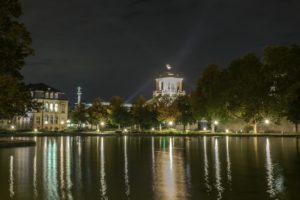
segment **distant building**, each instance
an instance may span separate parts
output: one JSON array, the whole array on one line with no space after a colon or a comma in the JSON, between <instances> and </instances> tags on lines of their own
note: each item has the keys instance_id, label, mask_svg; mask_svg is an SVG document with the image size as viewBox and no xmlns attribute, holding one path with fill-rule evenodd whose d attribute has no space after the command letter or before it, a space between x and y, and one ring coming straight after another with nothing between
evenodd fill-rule
<instances>
[{"instance_id":1,"label":"distant building","mask_svg":"<svg viewBox=\"0 0 300 200\"><path fill-rule=\"evenodd\" d=\"M40 105L40 109L35 110L28 112L26 117L16 117L16 127L19 129L43 130L50 131L61 131L67 128L68 110L68 101L66 97L65 93L62 92L52 87L42 83L36 84L29 84L28 87L30 91L32 99Z\"/></svg>"},{"instance_id":2,"label":"distant building","mask_svg":"<svg viewBox=\"0 0 300 200\"><path fill-rule=\"evenodd\" d=\"M186 94L184 90L183 89L183 78L181 77L177 74L173 72L171 67L170 65L166 65L166 71L165 71L158 76L160 77L156 79L156 88L154 92L153 93L153 98L166 95L173 97L177 97Z\"/></svg>"},{"instance_id":3,"label":"distant building","mask_svg":"<svg viewBox=\"0 0 300 200\"><path fill-rule=\"evenodd\" d=\"M91 107L92 105L92 103L89 103L82 101L82 96L83 92L82 91L82 87L78 86L80 87L77 87L77 102L75 103L75 107L80 104L80 103L84 105L86 109ZM123 103L122 106L128 109L131 109L132 108L132 104L128 103ZM110 102L103 101L100 103L104 106L109 106L110 104Z\"/></svg>"}]
</instances>

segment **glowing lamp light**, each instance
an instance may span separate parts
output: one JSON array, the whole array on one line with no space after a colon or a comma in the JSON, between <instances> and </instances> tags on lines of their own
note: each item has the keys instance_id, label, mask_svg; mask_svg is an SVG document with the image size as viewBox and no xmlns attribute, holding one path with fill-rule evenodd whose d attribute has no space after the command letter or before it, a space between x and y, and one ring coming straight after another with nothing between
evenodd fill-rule
<instances>
[{"instance_id":1,"label":"glowing lamp light","mask_svg":"<svg viewBox=\"0 0 300 200\"><path fill-rule=\"evenodd\" d=\"M63 121L61 121L61 125L64 125L66 123Z\"/></svg>"},{"instance_id":2,"label":"glowing lamp light","mask_svg":"<svg viewBox=\"0 0 300 200\"><path fill-rule=\"evenodd\" d=\"M100 125L103 126L105 125L105 122L102 121L101 123L100 121Z\"/></svg>"},{"instance_id":3,"label":"glowing lamp light","mask_svg":"<svg viewBox=\"0 0 300 200\"><path fill-rule=\"evenodd\" d=\"M14 130L15 128L14 124L13 126L12 124L11 129Z\"/></svg>"},{"instance_id":4,"label":"glowing lamp light","mask_svg":"<svg viewBox=\"0 0 300 200\"><path fill-rule=\"evenodd\" d=\"M265 122L265 124L270 124L270 120L266 119Z\"/></svg>"},{"instance_id":5,"label":"glowing lamp light","mask_svg":"<svg viewBox=\"0 0 300 200\"><path fill-rule=\"evenodd\" d=\"M126 133L129 131L125 128L124 131Z\"/></svg>"},{"instance_id":6,"label":"glowing lamp light","mask_svg":"<svg viewBox=\"0 0 300 200\"><path fill-rule=\"evenodd\" d=\"M217 125L220 123L218 121L214 121L214 124Z\"/></svg>"},{"instance_id":7,"label":"glowing lamp light","mask_svg":"<svg viewBox=\"0 0 300 200\"><path fill-rule=\"evenodd\" d=\"M169 126L172 126L173 124L172 120L171 122L170 120L168 123Z\"/></svg>"},{"instance_id":8,"label":"glowing lamp light","mask_svg":"<svg viewBox=\"0 0 300 200\"><path fill-rule=\"evenodd\" d=\"M228 133L229 133L229 129L226 129L225 132Z\"/></svg>"},{"instance_id":9,"label":"glowing lamp light","mask_svg":"<svg viewBox=\"0 0 300 200\"><path fill-rule=\"evenodd\" d=\"M205 131L208 129L205 127L202 129Z\"/></svg>"},{"instance_id":10,"label":"glowing lamp light","mask_svg":"<svg viewBox=\"0 0 300 200\"><path fill-rule=\"evenodd\" d=\"M153 131L156 129L153 127L150 129Z\"/></svg>"},{"instance_id":11,"label":"glowing lamp light","mask_svg":"<svg viewBox=\"0 0 300 200\"><path fill-rule=\"evenodd\" d=\"M67 119L67 123L70 123L72 121L68 120Z\"/></svg>"},{"instance_id":12,"label":"glowing lamp light","mask_svg":"<svg viewBox=\"0 0 300 200\"><path fill-rule=\"evenodd\" d=\"M49 122L47 121L45 121L46 126Z\"/></svg>"},{"instance_id":13,"label":"glowing lamp light","mask_svg":"<svg viewBox=\"0 0 300 200\"><path fill-rule=\"evenodd\" d=\"M34 128L34 132L38 132L38 129L36 128Z\"/></svg>"},{"instance_id":14,"label":"glowing lamp light","mask_svg":"<svg viewBox=\"0 0 300 200\"><path fill-rule=\"evenodd\" d=\"M85 122L84 124L83 122L82 127L85 128L86 126Z\"/></svg>"}]
</instances>

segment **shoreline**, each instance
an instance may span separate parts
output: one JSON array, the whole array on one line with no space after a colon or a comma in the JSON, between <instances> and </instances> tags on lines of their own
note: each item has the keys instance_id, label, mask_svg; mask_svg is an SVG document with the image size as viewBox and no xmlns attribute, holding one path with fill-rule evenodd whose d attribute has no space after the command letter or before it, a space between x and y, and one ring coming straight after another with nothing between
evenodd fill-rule
<instances>
[{"instance_id":1,"label":"shoreline","mask_svg":"<svg viewBox=\"0 0 300 200\"><path fill-rule=\"evenodd\" d=\"M98 136L102 137L105 136L119 136L117 137L124 136L146 137L151 137L155 136L160 137L166 137L170 136L175 137L200 137L202 136L221 137L227 136L232 137L300 137L300 135L293 134L271 133L261 133L257 134L241 133L238 134L234 133L158 133L160 132L142 133L107 133L85 132L64 132L58 133L48 132L42 133L20 132L0 132L0 138L7 137L54 137L75 136L85 137Z\"/></svg>"},{"instance_id":2,"label":"shoreline","mask_svg":"<svg viewBox=\"0 0 300 200\"><path fill-rule=\"evenodd\" d=\"M0 148L10 148L23 147L27 147L36 146L36 142L31 140L1 140L0 138Z\"/></svg>"}]
</instances>

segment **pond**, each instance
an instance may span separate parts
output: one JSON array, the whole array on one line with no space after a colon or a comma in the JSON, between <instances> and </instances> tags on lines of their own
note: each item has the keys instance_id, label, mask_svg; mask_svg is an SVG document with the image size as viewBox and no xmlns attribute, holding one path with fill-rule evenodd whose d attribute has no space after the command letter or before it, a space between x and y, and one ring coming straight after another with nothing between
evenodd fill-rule
<instances>
[{"instance_id":1,"label":"pond","mask_svg":"<svg viewBox=\"0 0 300 200\"><path fill-rule=\"evenodd\" d=\"M145 200L150 199L174 200L196 199L300 199L300 147L296 138L266 137L212 137L208 136L190 137L113 136L97 137L40 137L34 138L37 142L36 147L0 148L0 199L42 199L114 199L118 200L125 199Z\"/></svg>"}]
</instances>

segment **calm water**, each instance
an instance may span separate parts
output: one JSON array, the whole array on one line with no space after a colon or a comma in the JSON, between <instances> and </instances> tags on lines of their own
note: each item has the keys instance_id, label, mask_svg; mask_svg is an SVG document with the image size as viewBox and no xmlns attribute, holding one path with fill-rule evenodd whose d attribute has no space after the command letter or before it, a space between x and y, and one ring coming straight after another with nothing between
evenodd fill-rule
<instances>
[{"instance_id":1,"label":"calm water","mask_svg":"<svg viewBox=\"0 0 300 200\"><path fill-rule=\"evenodd\" d=\"M144 200L149 199L160 199L164 200L173 199L273 199L300 199L300 149L295 138L248 138L214 137L125 137L54 137L36 138L37 146L22 148L0 149L0 199L86 199L113 199L117 200L130 199Z\"/></svg>"}]
</instances>

